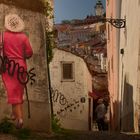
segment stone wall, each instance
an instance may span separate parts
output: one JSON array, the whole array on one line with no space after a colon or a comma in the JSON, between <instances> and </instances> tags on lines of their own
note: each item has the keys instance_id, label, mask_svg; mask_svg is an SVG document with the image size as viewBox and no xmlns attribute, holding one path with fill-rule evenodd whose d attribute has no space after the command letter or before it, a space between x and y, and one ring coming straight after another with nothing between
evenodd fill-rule
<instances>
[{"instance_id":1,"label":"stone wall","mask_svg":"<svg viewBox=\"0 0 140 140\"><path fill-rule=\"evenodd\" d=\"M14 7L16 6L10 5L6 5L1 3L0 6L0 29L4 29L3 25L4 23L4 16L7 14L11 13L15 13L17 14L24 20L25 24L25 32L29 37L33 50L33 55L31 59L27 60L28 67L29 69L34 68L35 68L34 73L36 74L35 81L32 86L30 83L32 81L29 81L27 85L28 89L29 97L31 105L31 119L27 118L28 114L27 113L27 105L25 101L24 106L25 114L24 112L25 124L24 122L25 127L28 127L34 130L36 130L50 132L50 107L49 98L48 87L47 66L46 52L45 29L45 17L42 13L37 12ZM6 99L5 96L6 96L4 88L2 84L2 82L0 82L0 119L10 114L10 109L6 103ZM26 97L25 95L25 99L26 101Z\"/></svg>"}]
</instances>

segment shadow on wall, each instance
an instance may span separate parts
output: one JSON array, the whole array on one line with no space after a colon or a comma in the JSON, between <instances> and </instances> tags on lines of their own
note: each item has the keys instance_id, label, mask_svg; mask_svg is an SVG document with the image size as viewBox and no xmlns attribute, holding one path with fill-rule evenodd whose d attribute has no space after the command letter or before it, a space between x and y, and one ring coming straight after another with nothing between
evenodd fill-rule
<instances>
[{"instance_id":1,"label":"shadow on wall","mask_svg":"<svg viewBox=\"0 0 140 140\"><path fill-rule=\"evenodd\" d=\"M115 131L121 131L119 130L126 132L134 132L134 116L133 95L133 86L128 83L127 80L126 76L125 75L124 84L124 91L122 92L123 98L122 97L121 102L113 102L112 107L113 112L114 113L110 112L110 130ZM120 110L119 108L120 106Z\"/></svg>"},{"instance_id":2,"label":"shadow on wall","mask_svg":"<svg viewBox=\"0 0 140 140\"><path fill-rule=\"evenodd\" d=\"M118 102L113 102L113 115L110 111L110 130L115 131L120 131L119 118L119 109L120 103Z\"/></svg>"},{"instance_id":3,"label":"shadow on wall","mask_svg":"<svg viewBox=\"0 0 140 140\"><path fill-rule=\"evenodd\" d=\"M121 118L122 131L133 132L134 130L134 115L133 100L133 86L128 83L125 75L124 84L124 91L122 103L122 120Z\"/></svg>"}]
</instances>

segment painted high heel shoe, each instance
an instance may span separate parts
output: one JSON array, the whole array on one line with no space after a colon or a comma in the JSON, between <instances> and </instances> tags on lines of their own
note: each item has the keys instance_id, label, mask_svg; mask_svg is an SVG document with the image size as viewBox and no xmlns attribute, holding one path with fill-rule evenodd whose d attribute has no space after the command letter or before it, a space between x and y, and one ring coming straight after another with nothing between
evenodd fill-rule
<instances>
[{"instance_id":1,"label":"painted high heel shoe","mask_svg":"<svg viewBox=\"0 0 140 140\"><path fill-rule=\"evenodd\" d=\"M18 119L16 124L16 128L19 129L21 129L23 126L23 119Z\"/></svg>"}]
</instances>

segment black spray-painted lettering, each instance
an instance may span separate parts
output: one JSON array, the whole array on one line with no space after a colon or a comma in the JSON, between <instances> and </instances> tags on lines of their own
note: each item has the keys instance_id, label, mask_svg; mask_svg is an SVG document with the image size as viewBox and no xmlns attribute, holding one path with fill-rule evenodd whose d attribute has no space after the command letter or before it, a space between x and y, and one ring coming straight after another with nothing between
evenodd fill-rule
<instances>
[{"instance_id":1,"label":"black spray-painted lettering","mask_svg":"<svg viewBox=\"0 0 140 140\"><path fill-rule=\"evenodd\" d=\"M62 93L57 90L58 89L53 90L53 88L51 88L52 94L52 98L53 102L58 102L62 105L66 105L68 103L66 98Z\"/></svg>"},{"instance_id":2,"label":"black spray-painted lettering","mask_svg":"<svg viewBox=\"0 0 140 140\"><path fill-rule=\"evenodd\" d=\"M14 61L16 60L10 60L7 56L1 57L3 56L0 56L0 60L1 68L2 73L5 73L7 71L10 76L13 76L17 70L17 78L21 84L26 84L30 81L31 81L31 85L35 82L35 78L36 74L32 72L35 70L34 68L30 69L27 73L27 71L24 67L19 65L20 64Z\"/></svg>"}]
</instances>

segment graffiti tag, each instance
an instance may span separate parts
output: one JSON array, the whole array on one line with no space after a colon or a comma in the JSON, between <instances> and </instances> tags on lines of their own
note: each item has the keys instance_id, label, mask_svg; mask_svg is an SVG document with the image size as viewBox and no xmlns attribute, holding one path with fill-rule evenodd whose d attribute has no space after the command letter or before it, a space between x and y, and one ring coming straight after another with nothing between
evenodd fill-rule
<instances>
[{"instance_id":1,"label":"graffiti tag","mask_svg":"<svg viewBox=\"0 0 140 140\"><path fill-rule=\"evenodd\" d=\"M33 71L36 69L32 68L27 72L27 71L24 67L19 65L19 63L15 62L15 60L10 59L6 56L2 57L1 55L0 57L0 62L2 70L1 69L2 73L5 73L7 71L10 76L13 76L16 72L17 76L17 80L18 79L20 83L25 85L26 84L30 81L31 86L35 81L35 77L36 75Z\"/></svg>"}]
</instances>

